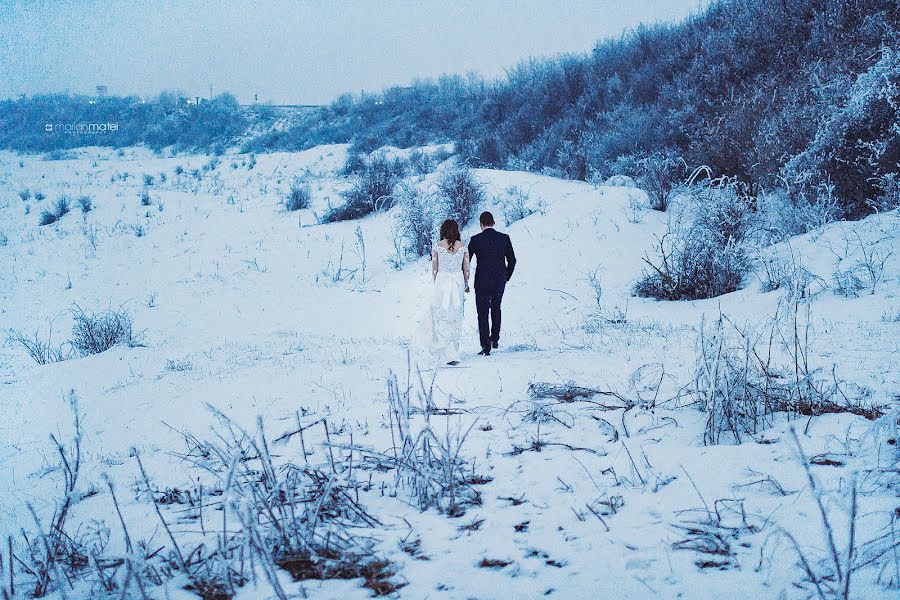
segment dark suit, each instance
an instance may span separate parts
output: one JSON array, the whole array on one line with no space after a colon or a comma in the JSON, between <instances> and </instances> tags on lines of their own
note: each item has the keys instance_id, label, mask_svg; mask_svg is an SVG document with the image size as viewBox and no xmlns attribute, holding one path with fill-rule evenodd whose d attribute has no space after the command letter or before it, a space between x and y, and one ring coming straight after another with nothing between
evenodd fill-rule
<instances>
[{"instance_id":1,"label":"dark suit","mask_svg":"<svg viewBox=\"0 0 900 600\"><path fill-rule=\"evenodd\" d=\"M510 237L491 228L487 228L471 238L468 247L470 258L476 261L474 284L481 348L490 349L491 343L499 340L501 321L501 303L505 285L511 277L516 264L516 260ZM490 313L490 327L487 319Z\"/></svg>"}]
</instances>

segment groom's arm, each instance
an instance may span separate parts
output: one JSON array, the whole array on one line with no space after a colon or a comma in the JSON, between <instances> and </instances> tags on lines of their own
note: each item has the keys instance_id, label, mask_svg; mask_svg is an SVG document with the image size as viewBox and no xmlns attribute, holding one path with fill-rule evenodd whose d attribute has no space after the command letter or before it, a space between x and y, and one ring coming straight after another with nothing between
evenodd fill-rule
<instances>
[{"instance_id":1,"label":"groom's arm","mask_svg":"<svg viewBox=\"0 0 900 600\"><path fill-rule=\"evenodd\" d=\"M511 279L516 263L516 259L511 241L511 240L507 235L507 248L505 254L507 275L507 282Z\"/></svg>"}]
</instances>

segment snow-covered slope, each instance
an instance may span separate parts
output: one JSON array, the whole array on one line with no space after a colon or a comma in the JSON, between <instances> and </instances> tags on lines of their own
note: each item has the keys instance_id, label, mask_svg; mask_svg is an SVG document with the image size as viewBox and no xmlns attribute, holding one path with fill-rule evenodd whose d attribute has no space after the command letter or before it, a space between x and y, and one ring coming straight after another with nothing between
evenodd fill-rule
<instances>
[{"instance_id":1,"label":"snow-covered slope","mask_svg":"<svg viewBox=\"0 0 900 600\"><path fill-rule=\"evenodd\" d=\"M370 491L360 499L385 525L372 534L408 584L397 593L407 598L757 598L801 595L791 584L803 578L793 549L777 532L784 527L813 556L824 556L821 522L787 427L796 424L806 454L838 453L842 465L813 467L841 529L845 524L847 478L853 470L871 469L884 439L870 421L847 413L785 421L758 436L769 443L704 446L705 419L685 391L694 374L697 330L722 314L750 327L764 323L778 310L786 290L763 293L754 279L743 290L712 300L672 303L633 298L630 291L656 238L665 232L667 215L632 208L641 191L626 187L599 187L524 172L477 171L492 199L516 185L544 209L507 227L520 261L505 296L502 347L489 358L479 358L473 297L466 302L463 367L435 373L435 404L455 409L448 426L465 430L475 421L463 451L489 481L478 486L484 502L457 519L411 507L401 498ZM191 489L197 475L176 453L185 449L181 431L205 437L216 421L209 404L251 430L260 415L274 437L294 426L296 414L331 420L338 440L384 449L391 445L385 388L388 372L407 375L407 351L427 270L424 260L393 268L395 210L358 221L318 226L314 215L339 202L346 146L328 146L299 153L246 156L158 158L141 150L84 149L75 160L50 162L4 153L0 160L0 286L0 329L51 337L56 346L70 338L73 306L89 311L123 307L132 315L141 344L40 366L13 342L0 350L0 535L32 528L27 502L48 519L58 498L59 472L44 472L58 461L48 435L71 435L70 390L80 399L85 459L79 488L99 492L77 503L70 523L104 519L119 545L103 475L118 483L134 539L158 530L152 509L133 492L140 477L129 450L139 450L157 488ZM809 301L809 362L876 404L895 404L900 386L897 212L852 223L837 223L766 250L794 258L826 285L838 264L875 245L887 260L874 292L847 299L820 285ZM739 523L720 562L698 567L705 555L681 548L692 535L679 526L705 507ZM547 407L528 393L529 382L570 382L641 400L635 408L606 410L582 401ZM896 500L889 488L863 476L858 540L883 532ZM95 209L83 215L77 205L55 225L38 227L38 214L61 194L92 196ZM861 570L853 598L892 598L891 576ZM313 209L289 214L279 204L298 174L312 187ZM367 597L355 582L306 582L305 589L329 597ZM398 549L398 541L419 538L425 561ZM272 596L262 580L241 590L242 599ZM141 203L145 174L153 176L149 206ZM310 441L313 461L326 462L327 451ZM191 536L197 523L183 521L178 535ZM506 565L478 566L483 557ZM27 202L17 196L26 187L33 195Z\"/></svg>"}]
</instances>

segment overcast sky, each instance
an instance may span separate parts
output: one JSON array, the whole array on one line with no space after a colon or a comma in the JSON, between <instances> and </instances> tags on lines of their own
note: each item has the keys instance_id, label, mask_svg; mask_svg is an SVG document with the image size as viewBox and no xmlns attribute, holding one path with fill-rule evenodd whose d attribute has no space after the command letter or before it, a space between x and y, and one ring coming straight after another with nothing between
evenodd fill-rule
<instances>
[{"instance_id":1,"label":"overcast sky","mask_svg":"<svg viewBox=\"0 0 900 600\"><path fill-rule=\"evenodd\" d=\"M640 23L679 20L708 3L704 0L389 0L352 1L296 0L292 1L140 0L116 2L97 0L0 0L0 99L49 92L94 93L96 85L105 84L113 95L154 95L163 90L179 90L191 96L230 91L243 103L254 99L282 104L316 104L328 102L343 92L378 89L444 73L476 72L492 78L526 57L589 51L597 40L616 35Z\"/></svg>"}]
</instances>

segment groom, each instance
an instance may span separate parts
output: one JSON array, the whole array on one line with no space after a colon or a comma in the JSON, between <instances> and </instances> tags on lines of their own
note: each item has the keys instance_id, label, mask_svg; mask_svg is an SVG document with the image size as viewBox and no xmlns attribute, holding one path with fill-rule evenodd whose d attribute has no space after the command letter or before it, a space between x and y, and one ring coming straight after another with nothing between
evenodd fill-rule
<instances>
[{"instance_id":1,"label":"groom","mask_svg":"<svg viewBox=\"0 0 900 600\"><path fill-rule=\"evenodd\" d=\"M468 246L470 257L476 260L476 267L474 284L481 349L478 355L489 356L492 348L498 348L501 321L501 303L505 285L511 279L516 263L516 259L509 235L494 231L495 220L490 212L483 212L479 219L481 232L472 237Z\"/></svg>"}]
</instances>

